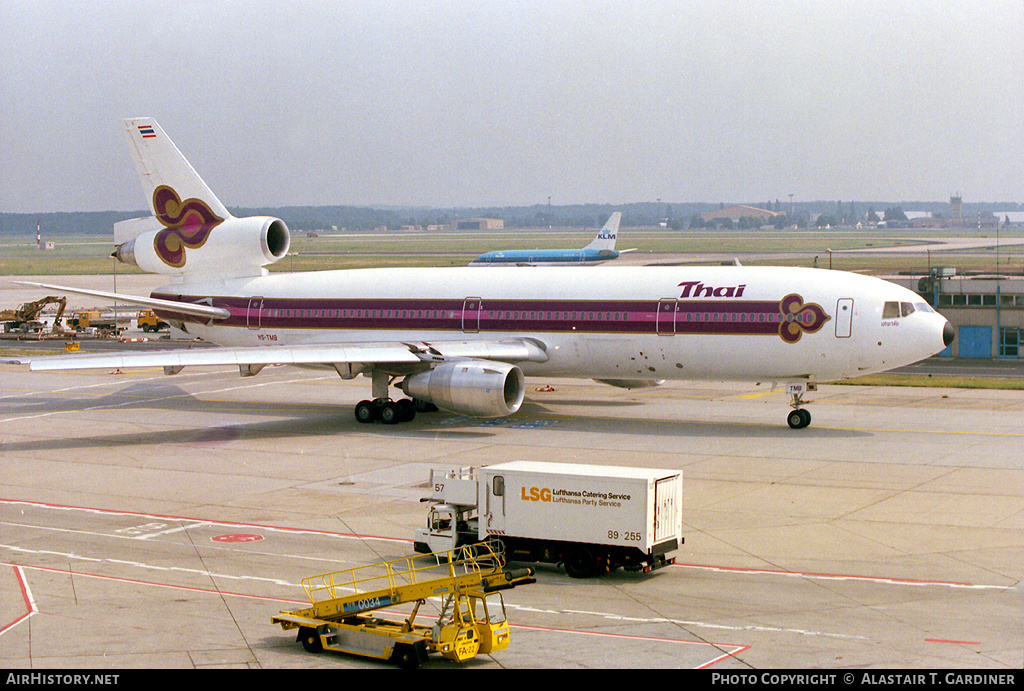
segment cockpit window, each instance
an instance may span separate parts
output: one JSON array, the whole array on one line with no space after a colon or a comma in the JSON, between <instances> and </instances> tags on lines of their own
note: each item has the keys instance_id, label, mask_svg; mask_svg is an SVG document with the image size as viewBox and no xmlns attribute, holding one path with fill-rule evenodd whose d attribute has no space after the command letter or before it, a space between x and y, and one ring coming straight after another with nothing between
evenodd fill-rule
<instances>
[{"instance_id":1,"label":"cockpit window","mask_svg":"<svg viewBox=\"0 0 1024 691\"><path fill-rule=\"evenodd\" d=\"M883 306L882 318L888 320L908 316L916 311L927 312L935 312L932 308L924 302L917 303L888 301Z\"/></svg>"}]
</instances>

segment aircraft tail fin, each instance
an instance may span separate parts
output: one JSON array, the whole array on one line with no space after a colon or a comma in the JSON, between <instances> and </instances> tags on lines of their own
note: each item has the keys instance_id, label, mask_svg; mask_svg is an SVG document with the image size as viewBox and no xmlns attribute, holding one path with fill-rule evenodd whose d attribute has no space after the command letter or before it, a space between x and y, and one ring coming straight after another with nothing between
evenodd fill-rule
<instances>
[{"instance_id":1,"label":"aircraft tail fin","mask_svg":"<svg viewBox=\"0 0 1024 691\"><path fill-rule=\"evenodd\" d=\"M147 117L124 119L122 125L132 159L138 173L148 208L163 226L176 225L176 219L170 217L177 213L179 209L204 207L220 219L232 218L226 208L211 190L164 132L155 119Z\"/></svg>"},{"instance_id":2,"label":"aircraft tail fin","mask_svg":"<svg viewBox=\"0 0 1024 691\"><path fill-rule=\"evenodd\" d=\"M122 121L122 127L152 215L114 223L114 237L117 247L113 256L124 263L136 266L148 272L177 276L206 276L218 278L259 275L265 272L264 267L286 256L290 246L290 233L283 220L264 216L235 218L209 188L153 118L130 118Z\"/></svg>"},{"instance_id":3,"label":"aircraft tail fin","mask_svg":"<svg viewBox=\"0 0 1024 691\"><path fill-rule=\"evenodd\" d=\"M583 249L591 250L614 250L618 230L621 218L621 212L613 212L605 224L597 234L592 242Z\"/></svg>"}]
</instances>

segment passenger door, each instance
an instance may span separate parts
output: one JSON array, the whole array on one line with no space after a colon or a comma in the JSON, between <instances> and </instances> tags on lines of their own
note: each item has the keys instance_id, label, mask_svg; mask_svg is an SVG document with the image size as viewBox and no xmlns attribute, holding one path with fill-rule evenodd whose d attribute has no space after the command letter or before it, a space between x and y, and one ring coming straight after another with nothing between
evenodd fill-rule
<instances>
[{"instance_id":1,"label":"passenger door","mask_svg":"<svg viewBox=\"0 0 1024 691\"><path fill-rule=\"evenodd\" d=\"M853 299L849 298L841 298L837 301L835 333L837 338L848 338L852 335Z\"/></svg>"},{"instance_id":2,"label":"passenger door","mask_svg":"<svg viewBox=\"0 0 1024 691\"><path fill-rule=\"evenodd\" d=\"M246 318L247 328L251 330L257 330L261 328L261 318L263 307L263 297L255 296L250 298L246 313Z\"/></svg>"}]
</instances>

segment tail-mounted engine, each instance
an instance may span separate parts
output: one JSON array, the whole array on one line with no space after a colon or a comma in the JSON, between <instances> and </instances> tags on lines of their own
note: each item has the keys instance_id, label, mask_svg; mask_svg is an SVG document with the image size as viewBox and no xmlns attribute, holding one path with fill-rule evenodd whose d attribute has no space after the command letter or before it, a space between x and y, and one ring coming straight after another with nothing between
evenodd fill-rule
<instances>
[{"instance_id":1,"label":"tail-mounted engine","mask_svg":"<svg viewBox=\"0 0 1024 691\"><path fill-rule=\"evenodd\" d=\"M153 217L122 222L115 225L115 238L131 237L118 245L114 255L121 262L136 266L148 272L168 275L214 273L219 276L240 276L258 274L263 266L276 262L287 255L290 245L290 232L283 220L270 217L229 218L222 220L215 217L205 222L168 227L164 227Z\"/></svg>"},{"instance_id":2,"label":"tail-mounted engine","mask_svg":"<svg viewBox=\"0 0 1024 691\"><path fill-rule=\"evenodd\" d=\"M525 394L525 378L519 367L505 363L479 360L461 360L443 363L431 370L407 376L398 386L411 397L430 402L442 409L468 416L486 418L502 417L516 413L523 402Z\"/></svg>"}]
</instances>

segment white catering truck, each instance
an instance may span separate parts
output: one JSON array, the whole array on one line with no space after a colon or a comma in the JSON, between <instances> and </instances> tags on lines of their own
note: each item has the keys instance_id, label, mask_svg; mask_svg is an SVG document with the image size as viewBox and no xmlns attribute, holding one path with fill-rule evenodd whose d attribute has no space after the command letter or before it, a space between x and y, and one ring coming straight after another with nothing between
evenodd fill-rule
<instances>
[{"instance_id":1,"label":"white catering truck","mask_svg":"<svg viewBox=\"0 0 1024 691\"><path fill-rule=\"evenodd\" d=\"M414 549L420 553L440 552L465 544L488 540L501 541L507 560L563 564L570 577L587 577L622 568L634 571L648 571L672 564L682 541L682 474L675 470L515 461L476 468L432 470L430 480L432 495L422 500L432 502L425 527L416 531Z\"/></svg>"}]
</instances>

